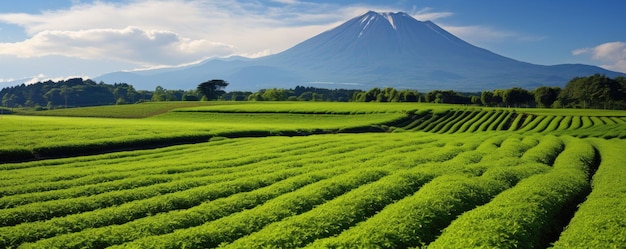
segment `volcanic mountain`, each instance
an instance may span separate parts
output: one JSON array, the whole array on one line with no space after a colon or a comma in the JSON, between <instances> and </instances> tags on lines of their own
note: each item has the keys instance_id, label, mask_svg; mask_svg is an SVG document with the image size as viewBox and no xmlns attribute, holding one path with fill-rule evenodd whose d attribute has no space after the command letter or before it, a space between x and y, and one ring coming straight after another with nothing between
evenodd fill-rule
<instances>
[{"instance_id":1,"label":"volcanic mountain","mask_svg":"<svg viewBox=\"0 0 626 249\"><path fill-rule=\"evenodd\" d=\"M235 57L224 59L212 59L188 67L132 72L117 72L104 75L94 80L110 83L121 82L132 84L139 89L154 89L158 84L167 89L194 89L199 83L212 79L223 79L231 83L228 90L254 90L262 88L291 88L297 85L316 86L330 88L352 88L369 89L375 87L388 87L416 89L420 90L447 89L463 91L477 91L489 89L502 89L516 86L531 89L541 85L562 86L574 77L598 73L613 77L624 74L610 71L594 66L575 64L544 66L519 61L496 54L468 43L451 34L430 21L419 21L404 13L379 13L370 11L279 53L254 59Z\"/></svg>"}]
</instances>

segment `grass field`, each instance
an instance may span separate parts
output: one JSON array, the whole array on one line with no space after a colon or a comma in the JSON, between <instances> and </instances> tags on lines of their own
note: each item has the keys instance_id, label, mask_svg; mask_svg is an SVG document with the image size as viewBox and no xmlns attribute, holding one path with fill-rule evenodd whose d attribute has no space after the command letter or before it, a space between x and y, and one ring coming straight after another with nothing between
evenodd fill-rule
<instances>
[{"instance_id":1,"label":"grass field","mask_svg":"<svg viewBox=\"0 0 626 249\"><path fill-rule=\"evenodd\" d=\"M0 159L0 248L378 248L624 248L626 241L626 191L622 180L626 178L626 157L622 156L626 143L626 111L501 109L429 104L341 103L254 103L216 102L190 104L177 102L164 104L145 103L140 105L46 111L35 116L5 115L0 120Z\"/></svg>"}]
</instances>

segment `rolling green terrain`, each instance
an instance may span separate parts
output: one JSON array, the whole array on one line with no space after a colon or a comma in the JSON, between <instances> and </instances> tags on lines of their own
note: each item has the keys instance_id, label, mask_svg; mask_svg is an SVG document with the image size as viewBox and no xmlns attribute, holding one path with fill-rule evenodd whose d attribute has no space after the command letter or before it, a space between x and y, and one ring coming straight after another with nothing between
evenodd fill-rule
<instances>
[{"instance_id":1,"label":"rolling green terrain","mask_svg":"<svg viewBox=\"0 0 626 249\"><path fill-rule=\"evenodd\" d=\"M402 103L304 103L173 102L54 110L45 112L4 115L0 122L0 248L414 248L623 248L626 243L626 171L626 111L482 108L454 105Z\"/></svg>"}]
</instances>

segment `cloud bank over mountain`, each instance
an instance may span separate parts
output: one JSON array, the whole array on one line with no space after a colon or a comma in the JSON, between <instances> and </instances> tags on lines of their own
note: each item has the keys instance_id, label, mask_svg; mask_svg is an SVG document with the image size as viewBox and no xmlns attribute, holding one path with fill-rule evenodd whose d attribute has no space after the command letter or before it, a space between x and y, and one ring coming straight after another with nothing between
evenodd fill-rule
<instances>
[{"instance_id":1,"label":"cloud bank over mountain","mask_svg":"<svg viewBox=\"0 0 626 249\"><path fill-rule=\"evenodd\" d=\"M601 62L603 67L612 70L622 72L626 72L626 43L622 42L609 42L597 46L592 48L586 48L574 50L572 53L574 55L590 55L593 59Z\"/></svg>"},{"instance_id":2,"label":"cloud bank over mountain","mask_svg":"<svg viewBox=\"0 0 626 249\"><path fill-rule=\"evenodd\" d=\"M503 4L491 3L471 3L464 1L417 3L402 1L343 1L269 0L247 1L186 0L182 1L152 0L119 1L115 0L47 1L43 0L21 1L0 1L0 77L0 84L7 85L14 80L19 83L41 76L53 78L76 76L94 77L108 72L187 65L209 58L223 58L233 55L256 58L279 53L306 39L336 26L371 9L381 13L402 11L419 20L430 20L445 30L470 43L512 58L547 65L562 63L580 63L597 65L610 69L625 72L624 55L617 59L593 56L591 52L573 55L572 51L578 48L594 48L606 43L626 41L623 32L610 31L619 26L619 11L624 4L615 0L601 3L580 1L564 5L555 2L527 1ZM526 16L530 10L534 18ZM554 7L562 10L554 13Z\"/></svg>"},{"instance_id":3,"label":"cloud bank over mountain","mask_svg":"<svg viewBox=\"0 0 626 249\"><path fill-rule=\"evenodd\" d=\"M419 21L406 13L379 12L369 11L364 14L306 40L280 53L252 59L234 57L230 59L211 59L199 64L175 69L150 70L137 72L121 72L104 75L95 79L107 82L124 82L134 84L143 89L151 89L159 85L168 88L188 89L207 79L220 78L231 82L230 88L246 90L275 87L294 87L298 85L333 84L337 87L347 86L364 89L385 86L426 90L435 89L448 89L468 91L477 91L496 88L508 88L516 86L531 88L543 85L563 85L573 77L599 73L614 75L618 74L595 66L579 65L566 65L544 66L514 60L473 45L457 37L430 21Z\"/></svg>"}]
</instances>

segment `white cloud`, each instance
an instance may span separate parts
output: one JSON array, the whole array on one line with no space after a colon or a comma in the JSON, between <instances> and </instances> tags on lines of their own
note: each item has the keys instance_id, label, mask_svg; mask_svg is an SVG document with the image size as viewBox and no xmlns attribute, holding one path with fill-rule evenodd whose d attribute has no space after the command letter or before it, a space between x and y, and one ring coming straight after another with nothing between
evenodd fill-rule
<instances>
[{"instance_id":1,"label":"white cloud","mask_svg":"<svg viewBox=\"0 0 626 249\"><path fill-rule=\"evenodd\" d=\"M597 46L592 48L582 48L572 51L572 55L583 55L587 54L591 55L591 59L598 61L602 64L601 67L611 70L622 72L626 73L626 42L615 41L617 42L608 42Z\"/></svg>"},{"instance_id":2,"label":"white cloud","mask_svg":"<svg viewBox=\"0 0 626 249\"><path fill-rule=\"evenodd\" d=\"M572 51L572 55L581 55L589 52L591 50L587 48L582 48L580 49L576 49Z\"/></svg>"},{"instance_id":3,"label":"white cloud","mask_svg":"<svg viewBox=\"0 0 626 249\"><path fill-rule=\"evenodd\" d=\"M325 30L337 22L342 21L341 12L329 15L324 11L328 6L321 4L305 4L308 11L280 11L280 9L270 9L262 5L232 1L179 1L140 0L122 3L109 3L98 1L88 4L79 4L67 9L31 14L20 13L0 14L0 21L23 27L31 37L27 40L21 42L0 44L0 53L24 56L31 56L47 54L62 54L68 56L90 57L102 55L150 65L161 64L170 57L169 65L178 65L183 60L188 63L203 58L225 56L233 53L241 55L265 55L268 51L279 52L309 37ZM174 48L168 52L165 48Z\"/></svg>"},{"instance_id":4,"label":"white cloud","mask_svg":"<svg viewBox=\"0 0 626 249\"><path fill-rule=\"evenodd\" d=\"M319 33L330 29L349 19L371 10L382 12L395 12L403 10L382 5L354 4L350 5L310 2L299 0L269 0L277 4L267 4L260 1L239 1L195 0L178 1L156 0L134 0L115 2L95 1L87 3L76 0L71 8L31 14L23 13L0 13L0 21L22 27L30 38L19 42L0 43L0 55L24 58L40 58L55 56L86 59L92 64L90 69L71 71L73 75L88 71L93 72L93 68L103 62L118 61L134 65L130 68L154 68L187 64L208 58L235 55L258 57L280 52ZM441 26L469 42L492 41L507 39L521 39L519 34L504 32L480 26ZM414 8L407 13L419 20L435 20L451 16L451 12L439 12L429 8ZM22 77L3 75L3 77Z\"/></svg>"},{"instance_id":5,"label":"white cloud","mask_svg":"<svg viewBox=\"0 0 626 249\"><path fill-rule=\"evenodd\" d=\"M498 42L509 41L520 41L522 42L537 41L545 39L545 37L521 34L516 32L498 29L490 27L484 26L455 26L441 25L442 28L455 35L471 43L478 44L482 44Z\"/></svg>"},{"instance_id":6,"label":"white cloud","mask_svg":"<svg viewBox=\"0 0 626 249\"><path fill-rule=\"evenodd\" d=\"M426 8L420 9L418 10L414 8L412 12L410 14L416 19L422 21L426 21L428 20L433 21L437 19L448 17L453 15L453 13L449 12L436 12L431 8Z\"/></svg>"},{"instance_id":7,"label":"white cloud","mask_svg":"<svg viewBox=\"0 0 626 249\"><path fill-rule=\"evenodd\" d=\"M285 4L297 4L300 2L297 0L270 0L273 2Z\"/></svg>"},{"instance_id":8,"label":"white cloud","mask_svg":"<svg viewBox=\"0 0 626 249\"><path fill-rule=\"evenodd\" d=\"M30 84L34 84L39 82L52 81L58 82L59 81L66 80L74 78L78 78L89 79L89 77L87 76L75 76L55 77L49 77L44 74L38 74L37 76L31 77L26 81L23 83L27 85Z\"/></svg>"},{"instance_id":9,"label":"white cloud","mask_svg":"<svg viewBox=\"0 0 626 249\"><path fill-rule=\"evenodd\" d=\"M0 78L0 83L9 82L15 81L15 79L13 78Z\"/></svg>"},{"instance_id":10,"label":"white cloud","mask_svg":"<svg viewBox=\"0 0 626 249\"><path fill-rule=\"evenodd\" d=\"M139 66L177 65L212 57L219 57L234 54L246 56L261 56L282 51L306 39L331 28L351 18L371 10L382 11L398 11L397 9L367 5L347 5L329 4L291 0L273 0L284 5L269 7L260 2L228 1L194 1L135 0L115 3L100 1L89 3L76 2L71 8L44 12L35 14L17 13L0 14L0 21L23 27L30 38L21 42L9 43L0 43L0 53L26 57L49 55L58 55L91 59L101 57L135 63ZM442 17L448 14L434 13L429 9L413 10L416 16Z\"/></svg>"},{"instance_id":11,"label":"white cloud","mask_svg":"<svg viewBox=\"0 0 626 249\"><path fill-rule=\"evenodd\" d=\"M150 66L165 64L178 64L205 59L207 54L215 56L226 56L234 54L232 46L200 39L195 40L181 37L177 34L169 31L147 30L132 26L122 29L93 29L77 31L43 31L38 33L31 38L22 42L0 44L0 54L15 55L22 57L37 57L53 55L58 55L88 59L96 59L105 57L112 59Z\"/></svg>"},{"instance_id":12,"label":"white cloud","mask_svg":"<svg viewBox=\"0 0 626 249\"><path fill-rule=\"evenodd\" d=\"M613 61L618 61L626 59L626 43L622 42L610 42L606 43L596 46L593 50L593 58L598 60Z\"/></svg>"}]
</instances>

